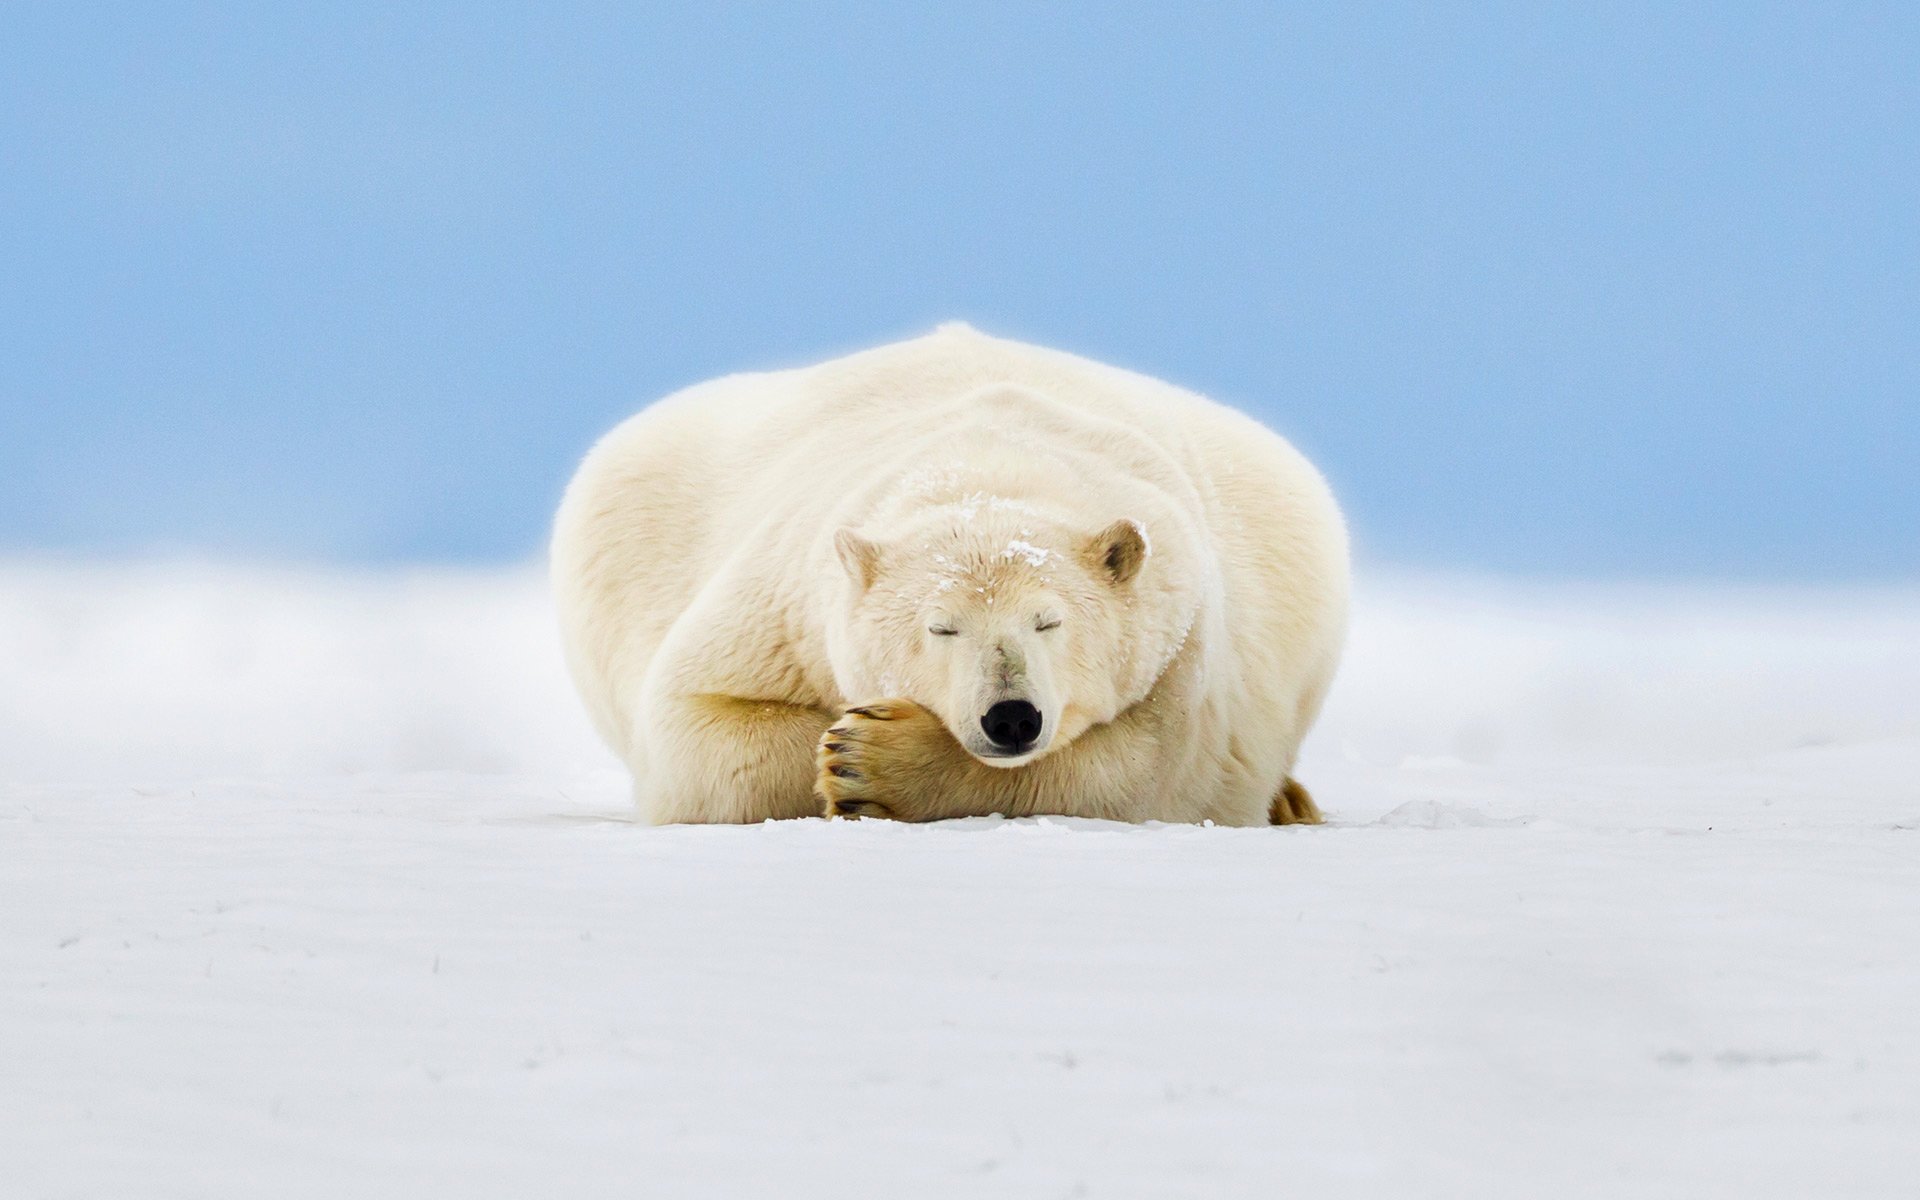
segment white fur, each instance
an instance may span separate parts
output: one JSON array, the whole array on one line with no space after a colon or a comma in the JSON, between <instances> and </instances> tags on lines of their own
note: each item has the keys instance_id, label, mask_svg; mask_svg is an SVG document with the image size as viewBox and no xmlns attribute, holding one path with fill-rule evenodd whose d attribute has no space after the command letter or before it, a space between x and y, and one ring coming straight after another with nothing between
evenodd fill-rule
<instances>
[{"instance_id":1,"label":"white fur","mask_svg":"<svg viewBox=\"0 0 1920 1200\"><path fill-rule=\"evenodd\" d=\"M632 769L640 812L651 821L747 821L815 814L813 746L847 706L898 696L934 712L968 753L1014 770L1049 772L1035 811L1147 820L1263 824L1333 676L1344 629L1349 570L1343 522L1321 476L1289 444L1247 417L1177 387L1083 359L947 325L928 335L802 369L722 378L668 397L616 428L584 460L557 515L551 565L569 664L598 730ZM987 704L1026 698L1045 714L1045 729L1029 753L996 762L978 721ZM1105 536L1130 546L1138 573L1121 583L1107 570Z\"/></svg>"}]
</instances>

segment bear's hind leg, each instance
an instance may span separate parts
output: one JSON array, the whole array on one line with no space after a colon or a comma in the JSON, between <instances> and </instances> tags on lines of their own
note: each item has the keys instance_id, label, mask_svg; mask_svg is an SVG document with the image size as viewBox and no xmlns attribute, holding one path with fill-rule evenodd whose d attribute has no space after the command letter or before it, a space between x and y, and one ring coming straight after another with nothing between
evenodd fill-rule
<instances>
[{"instance_id":1,"label":"bear's hind leg","mask_svg":"<svg viewBox=\"0 0 1920 1200\"><path fill-rule=\"evenodd\" d=\"M1307 824L1320 824L1324 822L1324 818L1309 792L1296 780L1289 776L1285 780L1272 802L1269 811L1270 823L1274 825Z\"/></svg>"}]
</instances>

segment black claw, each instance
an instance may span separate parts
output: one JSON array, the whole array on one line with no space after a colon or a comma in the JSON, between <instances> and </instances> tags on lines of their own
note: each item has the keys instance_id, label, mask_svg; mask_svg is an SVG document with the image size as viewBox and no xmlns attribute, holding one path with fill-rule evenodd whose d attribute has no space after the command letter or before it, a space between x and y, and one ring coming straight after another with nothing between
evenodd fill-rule
<instances>
[{"instance_id":1,"label":"black claw","mask_svg":"<svg viewBox=\"0 0 1920 1200\"><path fill-rule=\"evenodd\" d=\"M824 744L824 749L830 752L837 753L842 753L847 752L850 748L849 744L843 742L829 741Z\"/></svg>"},{"instance_id":2,"label":"black claw","mask_svg":"<svg viewBox=\"0 0 1920 1200\"><path fill-rule=\"evenodd\" d=\"M840 764L836 764L828 768L830 774L840 778L859 780L865 777L857 769Z\"/></svg>"},{"instance_id":3,"label":"black claw","mask_svg":"<svg viewBox=\"0 0 1920 1200\"><path fill-rule=\"evenodd\" d=\"M847 710L848 714L871 718L875 716L875 709L863 706L851 708Z\"/></svg>"}]
</instances>

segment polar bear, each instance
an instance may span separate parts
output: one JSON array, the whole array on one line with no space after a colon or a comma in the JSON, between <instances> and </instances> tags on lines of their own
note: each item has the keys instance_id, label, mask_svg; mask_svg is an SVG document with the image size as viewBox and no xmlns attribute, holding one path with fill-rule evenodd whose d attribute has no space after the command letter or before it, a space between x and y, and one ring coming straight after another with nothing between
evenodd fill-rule
<instances>
[{"instance_id":1,"label":"polar bear","mask_svg":"<svg viewBox=\"0 0 1920 1200\"><path fill-rule=\"evenodd\" d=\"M801 369L730 376L670 395L619 426L591 450L568 488L556 519L550 562L568 664L598 731L631 769L639 814L651 823L747 822L818 815L928 819L1000 813L1242 825L1319 822L1318 808L1290 772L1335 671L1344 635L1349 569L1345 525L1323 477L1287 442L1244 415L1150 377L949 324L928 335Z\"/></svg>"}]
</instances>

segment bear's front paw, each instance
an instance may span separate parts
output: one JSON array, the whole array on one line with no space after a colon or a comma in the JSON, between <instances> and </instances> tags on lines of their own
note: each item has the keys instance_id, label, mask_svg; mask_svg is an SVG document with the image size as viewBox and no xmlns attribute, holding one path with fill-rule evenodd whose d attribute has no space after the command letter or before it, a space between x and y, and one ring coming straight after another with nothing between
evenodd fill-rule
<instances>
[{"instance_id":1,"label":"bear's front paw","mask_svg":"<svg viewBox=\"0 0 1920 1200\"><path fill-rule=\"evenodd\" d=\"M826 817L868 817L907 820L929 820L930 798L923 790L940 777L939 770L947 756L958 749L936 716L910 701L893 699L852 707L822 737L816 749L817 776L816 789Z\"/></svg>"}]
</instances>

